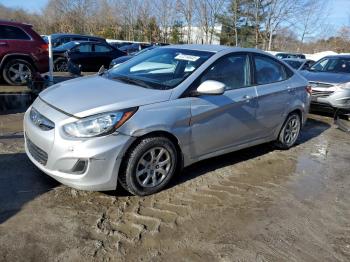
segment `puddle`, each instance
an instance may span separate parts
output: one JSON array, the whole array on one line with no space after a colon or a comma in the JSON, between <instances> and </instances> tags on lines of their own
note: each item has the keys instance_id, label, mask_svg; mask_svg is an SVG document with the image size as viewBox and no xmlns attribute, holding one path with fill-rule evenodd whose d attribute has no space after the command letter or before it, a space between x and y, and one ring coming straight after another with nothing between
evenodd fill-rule
<instances>
[{"instance_id":1,"label":"puddle","mask_svg":"<svg viewBox=\"0 0 350 262\"><path fill-rule=\"evenodd\" d=\"M26 110L32 103L35 99L36 95L29 93L21 93L19 94L1 94L0 97L0 114L2 114L8 111L13 111L22 112Z\"/></svg>"},{"instance_id":2,"label":"puddle","mask_svg":"<svg viewBox=\"0 0 350 262\"><path fill-rule=\"evenodd\" d=\"M320 194L325 187L324 178L321 171L323 167L319 162L307 156L301 156L298 158L298 162L296 170L297 174L300 174L300 176L295 182L292 187L294 194L297 199L301 201L310 199L315 198Z\"/></svg>"}]
</instances>

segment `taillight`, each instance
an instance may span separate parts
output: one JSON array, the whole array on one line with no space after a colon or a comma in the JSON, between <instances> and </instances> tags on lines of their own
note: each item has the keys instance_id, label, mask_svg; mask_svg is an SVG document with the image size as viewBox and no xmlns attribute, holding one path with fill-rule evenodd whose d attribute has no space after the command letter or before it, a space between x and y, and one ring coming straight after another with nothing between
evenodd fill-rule
<instances>
[{"instance_id":1,"label":"taillight","mask_svg":"<svg viewBox=\"0 0 350 262\"><path fill-rule=\"evenodd\" d=\"M48 49L48 44L43 44L39 47L42 47L40 48L46 51L48 51L49 47Z\"/></svg>"},{"instance_id":2,"label":"taillight","mask_svg":"<svg viewBox=\"0 0 350 262\"><path fill-rule=\"evenodd\" d=\"M305 88L307 92L308 93L311 95L312 93L312 87L313 86L309 85Z\"/></svg>"}]
</instances>

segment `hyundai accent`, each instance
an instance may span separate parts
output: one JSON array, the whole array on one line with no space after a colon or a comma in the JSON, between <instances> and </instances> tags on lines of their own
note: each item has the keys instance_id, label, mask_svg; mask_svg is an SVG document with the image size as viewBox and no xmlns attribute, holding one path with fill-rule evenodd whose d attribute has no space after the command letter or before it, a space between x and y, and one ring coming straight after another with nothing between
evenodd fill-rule
<instances>
[{"instance_id":1,"label":"hyundai accent","mask_svg":"<svg viewBox=\"0 0 350 262\"><path fill-rule=\"evenodd\" d=\"M64 184L78 189L89 190L114 190L119 184L131 193L142 196L155 193L164 188L173 176L183 168L201 160L231 152L259 144L274 141L279 148L288 149L295 144L309 109L311 91L306 80L282 61L264 52L253 49L233 48L224 46L198 45L174 45L154 49L139 55L113 69L96 75L75 79L57 84L43 91L26 112L24 118L25 140L25 150L31 161L44 172Z\"/></svg>"}]
</instances>

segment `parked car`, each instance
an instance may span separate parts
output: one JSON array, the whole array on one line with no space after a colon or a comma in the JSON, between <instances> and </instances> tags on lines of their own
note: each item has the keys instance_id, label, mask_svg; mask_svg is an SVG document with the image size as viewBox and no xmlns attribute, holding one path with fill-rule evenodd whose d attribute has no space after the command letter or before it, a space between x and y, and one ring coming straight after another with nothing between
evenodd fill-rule
<instances>
[{"instance_id":1,"label":"parked car","mask_svg":"<svg viewBox=\"0 0 350 262\"><path fill-rule=\"evenodd\" d=\"M307 71L300 71L309 82L312 86L312 104L316 105L350 110L350 56L337 55L335 56L328 56L318 61Z\"/></svg>"},{"instance_id":2,"label":"parked car","mask_svg":"<svg viewBox=\"0 0 350 262\"><path fill-rule=\"evenodd\" d=\"M111 61L115 58L126 55L125 53L113 47L105 42L77 41L79 42L70 42L66 44L67 50L65 50L66 48L62 46L62 48L58 47L54 53L55 61L54 65L55 65L56 70L62 70L66 69L68 59L73 63L81 66L81 71L97 72L102 65L106 68L108 68Z\"/></svg>"},{"instance_id":3,"label":"parked car","mask_svg":"<svg viewBox=\"0 0 350 262\"><path fill-rule=\"evenodd\" d=\"M291 58L307 59L306 58L304 54L292 53L277 53L274 55L280 59Z\"/></svg>"},{"instance_id":4,"label":"parked car","mask_svg":"<svg viewBox=\"0 0 350 262\"><path fill-rule=\"evenodd\" d=\"M48 55L48 47L44 40L33 30L31 25L16 22L0 20L0 70L2 78L10 85L22 85L26 83L26 79L34 75L36 72L43 73L48 71L48 66L49 62Z\"/></svg>"},{"instance_id":5,"label":"parked car","mask_svg":"<svg viewBox=\"0 0 350 262\"><path fill-rule=\"evenodd\" d=\"M282 60L284 61L288 64L293 68L296 70L306 70L310 68L315 62L315 61L307 59L291 58L287 58Z\"/></svg>"},{"instance_id":6,"label":"parked car","mask_svg":"<svg viewBox=\"0 0 350 262\"><path fill-rule=\"evenodd\" d=\"M159 46L153 45L138 52L133 55L128 55L122 56L112 60L109 67L111 68L129 60L133 57L155 48Z\"/></svg>"},{"instance_id":7,"label":"parked car","mask_svg":"<svg viewBox=\"0 0 350 262\"><path fill-rule=\"evenodd\" d=\"M67 61L68 59L66 54L65 54L67 51L83 42L88 42L86 41L71 41L59 46L52 49L53 55L54 72L55 71L66 72L68 67L67 66Z\"/></svg>"},{"instance_id":8,"label":"parked car","mask_svg":"<svg viewBox=\"0 0 350 262\"><path fill-rule=\"evenodd\" d=\"M152 44L144 43L134 43L130 45L126 45L119 48L120 50L125 52L129 55L133 55L138 52L146 48L148 48L153 45Z\"/></svg>"},{"instance_id":9,"label":"parked car","mask_svg":"<svg viewBox=\"0 0 350 262\"><path fill-rule=\"evenodd\" d=\"M84 35L76 34L69 34L61 33L51 34L52 47L57 47L66 43L73 41L89 41L106 42L106 40L104 38L100 37ZM46 40L48 44L48 40L46 36Z\"/></svg>"},{"instance_id":10,"label":"parked car","mask_svg":"<svg viewBox=\"0 0 350 262\"><path fill-rule=\"evenodd\" d=\"M43 91L24 115L25 149L30 160L43 171L64 184L80 189L91 190L114 190L118 183L131 193L137 195L147 195L160 191L180 169L198 161L262 143L274 141L279 148L288 149L295 144L309 109L310 96L307 81L276 58L259 50L210 45L176 45L157 48L142 54L102 74L74 79L53 86ZM176 70L162 70L171 67Z\"/></svg>"},{"instance_id":11,"label":"parked car","mask_svg":"<svg viewBox=\"0 0 350 262\"><path fill-rule=\"evenodd\" d=\"M128 42L122 41L124 42L110 42L108 43L114 47L119 49L119 48L133 44L133 42Z\"/></svg>"}]
</instances>

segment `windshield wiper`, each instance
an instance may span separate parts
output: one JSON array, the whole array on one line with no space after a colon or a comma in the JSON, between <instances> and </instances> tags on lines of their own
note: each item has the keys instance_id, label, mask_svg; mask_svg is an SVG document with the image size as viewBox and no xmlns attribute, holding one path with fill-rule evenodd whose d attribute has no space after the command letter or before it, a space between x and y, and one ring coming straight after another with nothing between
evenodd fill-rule
<instances>
[{"instance_id":1,"label":"windshield wiper","mask_svg":"<svg viewBox=\"0 0 350 262\"><path fill-rule=\"evenodd\" d=\"M123 81L130 84L134 84L142 87L153 89L153 87L152 86L148 84L144 81L140 79L131 78L126 76L114 76L113 79L115 79Z\"/></svg>"}]
</instances>

